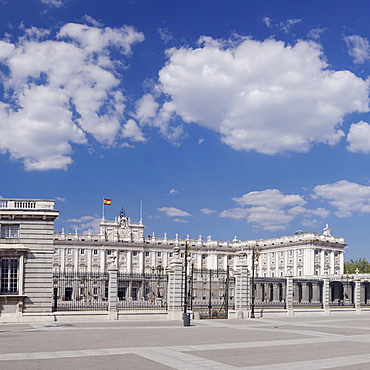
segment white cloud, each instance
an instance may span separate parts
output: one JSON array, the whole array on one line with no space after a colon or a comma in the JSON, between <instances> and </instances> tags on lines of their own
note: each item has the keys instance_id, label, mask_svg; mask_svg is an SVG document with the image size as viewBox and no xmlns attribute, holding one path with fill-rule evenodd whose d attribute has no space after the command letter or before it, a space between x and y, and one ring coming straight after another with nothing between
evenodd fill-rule
<instances>
[{"instance_id":1,"label":"white cloud","mask_svg":"<svg viewBox=\"0 0 370 370\"><path fill-rule=\"evenodd\" d=\"M263 20L262 21L268 28L276 30L286 32L284 33L289 33L292 27L296 24L301 22L301 19L287 19L286 21L282 21L278 23L273 23L271 18L269 17L265 17L261 19Z\"/></svg>"},{"instance_id":2,"label":"white cloud","mask_svg":"<svg viewBox=\"0 0 370 370\"><path fill-rule=\"evenodd\" d=\"M347 137L347 141L349 144L347 148L350 152L359 153L366 153L366 154L370 152L370 126L367 122L361 121L360 122L351 124Z\"/></svg>"},{"instance_id":3,"label":"white cloud","mask_svg":"<svg viewBox=\"0 0 370 370\"><path fill-rule=\"evenodd\" d=\"M217 211L206 208L204 208L200 209L201 212L207 215L211 215L217 213Z\"/></svg>"},{"instance_id":4,"label":"white cloud","mask_svg":"<svg viewBox=\"0 0 370 370\"><path fill-rule=\"evenodd\" d=\"M290 222L302 215L307 219L314 217L326 218L329 213L325 208L319 208L313 211L302 206L307 202L299 195L285 195L280 191L276 189L268 189L263 191L256 191L248 193L238 198L233 198L241 207L234 208L220 212L220 216L236 219L246 219L248 223L252 223L256 226L266 230L277 231L286 229Z\"/></svg>"},{"instance_id":5,"label":"white cloud","mask_svg":"<svg viewBox=\"0 0 370 370\"><path fill-rule=\"evenodd\" d=\"M323 33L327 30L325 29L320 28L316 28L309 31L307 36L310 38L312 38L314 40L319 40L322 33Z\"/></svg>"},{"instance_id":6,"label":"white cloud","mask_svg":"<svg viewBox=\"0 0 370 370\"><path fill-rule=\"evenodd\" d=\"M175 218L176 219L173 219L174 222L181 223L187 223L188 221L187 220Z\"/></svg>"},{"instance_id":7,"label":"white cloud","mask_svg":"<svg viewBox=\"0 0 370 370\"><path fill-rule=\"evenodd\" d=\"M179 193L176 189L172 189L165 195L171 196Z\"/></svg>"},{"instance_id":8,"label":"white cloud","mask_svg":"<svg viewBox=\"0 0 370 370\"><path fill-rule=\"evenodd\" d=\"M12 158L22 160L27 170L66 169L72 162L73 144L87 144L87 134L91 135L99 142L106 145L114 145L120 133L125 107L125 99L116 73L117 61L112 58L110 50L118 50L123 57L131 54L131 44L143 41L143 35L130 27L112 28L102 28L70 23L62 27L56 37L52 38L49 31L33 28L24 30L25 37L20 37L15 44L5 40L0 42L0 66L4 72L0 76L0 81L4 88L4 94L0 103L0 152L9 153ZM141 135L137 132L131 137L137 140Z\"/></svg>"},{"instance_id":9,"label":"white cloud","mask_svg":"<svg viewBox=\"0 0 370 370\"><path fill-rule=\"evenodd\" d=\"M63 202L67 199L60 197L55 197L55 200Z\"/></svg>"},{"instance_id":10,"label":"white cloud","mask_svg":"<svg viewBox=\"0 0 370 370\"><path fill-rule=\"evenodd\" d=\"M59 7L63 5L63 1L61 0L41 0L41 3L53 6Z\"/></svg>"},{"instance_id":11,"label":"white cloud","mask_svg":"<svg viewBox=\"0 0 370 370\"><path fill-rule=\"evenodd\" d=\"M370 186L365 186L350 182L346 180L342 180L332 184L319 185L314 188L314 197L328 201L331 205L337 208L338 210L335 214L339 217L348 217L352 216L354 212L370 213Z\"/></svg>"},{"instance_id":12,"label":"white cloud","mask_svg":"<svg viewBox=\"0 0 370 370\"><path fill-rule=\"evenodd\" d=\"M158 32L161 39L163 41L166 43L167 43L173 39L173 35L172 34L169 30L168 28L158 28Z\"/></svg>"},{"instance_id":13,"label":"white cloud","mask_svg":"<svg viewBox=\"0 0 370 370\"><path fill-rule=\"evenodd\" d=\"M156 117L159 104L155 101L153 96L150 94L146 94L137 102L136 107L136 111L135 118L139 121L141 125L144 125L150 123L153 118Z\"/></svg>"},{"instance_id":14,"label":"white cloud","mask_svg":"<svg viewBox=\"0 0 370 370\"><path fill-rule=\"evenodd\" d=\"M263 17L262 22L269 28L271 28L272 27L271 18L269 17Z\"/></svg>"},{"instance_id":15,"label":"white cloud","mask_svg":"<svg viewBox=\"0 0 370 370\"><path fill-rule=\"evenodd\" d=\"M191 216L189 213L180 209L172 207L161 207L163 208L158 208L158 211L164 212L167 216L172 217L186 217Z\"/></svg>"},{"instance_id":16,"label":"white cloud","mask_svg":"<svg viewBox=\"0 0 370 370\"><path fill-rule=\"evenodd\" d=\"M125 124L122 129L122 137L131 139L132 141L137 142L143 142L147 141L142 132L135 121L131 119L129 119Z\"/></svg>"},{"instance_id":17,"label":"white cloud","mask_svg":"<svg viewBox=\"0 0 370 370\"><path fill-rule=\"evenodd\" d=\"M350 36L344 37L344 39L347 45L349 55L354 58L354 63L359 64L361 64L368 60L370 56L370 47L369 43L367 39L357 35L354 35Z\"/></svg>"},{"instance_id":18,"label":"white cloud","mask_svg":"<svg viewBox=\"0 0 370 370\"><path fill-rule=\"evenodd\" d=\"M92 234L93 233L97 233L101 230L100 229L101 216L83 216L79 218L74 218L64 221L65 223L69 223L69 228L73 230L74 233L74 229L78 229L80 234L81 230L85 235L87 233L90 228Z\"/></svg>"},{"instance_id":19,"label":"white cloud","mask_svg":"<svg viewBox=\"0 0 370 370\"><path fill-rule=\"evenodd\" d=\"M226 41L204 37L199 40L199 48L182 47L178 49L174 48L167 50L168 61L159 73L159 82L157 87L167 99L159 108L155 118L151 119L157 107L151 109L150 113L142 116L159 128L161 133L175 141L179 139L183 133L183 127L175 124L175 118L180 117L185 123L194 123L219 133L223 142L236 150L255 151L271 155L283 152L307 152L313 144L321 142L330 145L336 144L344 134L339 128L344 116L352 112L368 112L368 83L349 71L329 71L320 45L312 41L298 41L293 47L270 38L262 42L247 38Z\"/></svg>"},{"instance_id":20,"label":"white cloud","mask_svg":"<svg viewBox=\"0 0 370 370\"><path fill-rule=\"evenodd\" d=\"M289 33L292 27L296 24L301 22L301 19L288 19L287 21L281 22L280 23L280 27L284 32Z\"/></svg>"},{"instance_id":21,"label":"white cloud","mask_svg":"<svg viewBox=\"0 0 370 370\"><path fill-rule=\"evenodd\" d=\"M288 206L303 205L307 202L299 195L285 195L276 189L268 189L263 191L256 191L245 194L239 198L234 198L232 199L242 206L251 205L263 205L274 208L279 208Z\"/></svg>"}]
</instances>

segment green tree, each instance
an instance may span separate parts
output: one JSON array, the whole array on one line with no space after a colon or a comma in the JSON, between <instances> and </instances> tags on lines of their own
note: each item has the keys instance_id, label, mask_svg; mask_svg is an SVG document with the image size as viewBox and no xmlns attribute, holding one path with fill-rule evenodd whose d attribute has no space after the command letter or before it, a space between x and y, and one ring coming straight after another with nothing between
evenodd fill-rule
<instances>
[{"instance_id":1,"label":"green tree","mask_svg":"<svg viewBox=\"0 0 370 370\"><path fill-rule=\"evenodd\" d=\"M370 262L365 258L359 258L354 260L352 259L348 262L344 262L344 272L347 273L352 274L356 273L357 268L359 273L370 273Z\"/></svg>"}]
</instances>

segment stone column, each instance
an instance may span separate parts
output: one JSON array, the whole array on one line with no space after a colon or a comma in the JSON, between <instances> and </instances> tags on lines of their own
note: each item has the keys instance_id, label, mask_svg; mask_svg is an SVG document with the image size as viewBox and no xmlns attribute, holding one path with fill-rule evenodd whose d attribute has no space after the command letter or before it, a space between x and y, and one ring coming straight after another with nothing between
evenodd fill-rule
<instances>
[{"instance_id":1,"label":"stone column","mask_svg":"<svg viewBox=\"0 0 370 370\"><path fill-rule=\"evenodd\" d=\"M313 293L312 302L315 303L323 303L321 302L320 301L320 286L319 281L314 281L312 284Z\"/></svg>"},{"instance_id":2,"label":"stone column","mask_svg":"<svg viewBox=\"0 0 370 370\"><path fill-rule=\"evenodd\" d=\"M251 280L248 273L247 262L244 255L239 255L239 262L236 267L238 272L235 275L235 307L237 318L245 318L249 317L250 306L251 302L251 297L250 293L252 288L251 287Z\"/></svg>"},{"instance_id":3,"label":"stone column","mask_svg":"<svg viewBox=\"0 0 370 370\"><path fill-rule=\"evenodd\" d=\"M286 308L288 316L293 316L293 278L291 274L290 276L286 276L286 300L285 298L286 304Z\"/></svg>"},{"instance_id":4,"label":"stone column","mask_svg":"<svg viewBox=\"0 0 370 370\"><path fill-rule=\"evenodd\" d=\"M118 318L117 302L118 290L118 269L114 261L115 257L116 256L113 256L111 265L108 269L109 278L108 291L108 316L109 320L117 320Z\"/></svg>"},{"instance_id":5,"label":"stone column","mask_svg":"<svg viewBox=\"0 0 370 370\"><path fill-rule=\"evenodd\" d=\"M183 306L182 297L182 293L183 279L182 272L183 262L180 257L180 249L177 245L173 248L174 252L174 257L170 263L170 267L168 272L169 276L167 300L168 302L168 315L169 319L176 319L178 320L182 319Z\"/></svg>"},{"instance_id":6,"label":"stone column","mask_svg":"<svg viewBox=\"0 0 370 370\"><path fill-rule=\"evenodd\" d=\"M303 282L302 285L302 302L304 303L308 303L309 301L309 283L307 282Z\"/></svg>"},{"instance_id":7,"label":"stone column","mask_svg":"<svg viewBox=\"0 0 370 370\"><path fill-rule=\"evenodd\" d=\"M279 286L277 282L274 282L273 285L273 302L279 302Z\"/></svg>"},{"instance_id":8,"label":"stone column","mask_svg":"<svg viewBox=\"0 0 370 370\"><path fill-rule=\"evenodd\" d=\"M329 296L330 298L330 284L329 279L328 277L324 277L323 280L323 302L322 302L325 316L326 315L330 315Z\"/></svg>"}]
</instances>

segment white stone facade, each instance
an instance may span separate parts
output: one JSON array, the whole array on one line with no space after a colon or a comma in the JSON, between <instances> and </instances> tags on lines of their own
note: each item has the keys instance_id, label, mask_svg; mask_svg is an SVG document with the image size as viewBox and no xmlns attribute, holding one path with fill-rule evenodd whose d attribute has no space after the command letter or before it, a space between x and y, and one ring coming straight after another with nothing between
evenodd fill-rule
<instances>
[{"instance_id":1,"label":"white stone facade","mask_svg":"<svg viewBox=\"0 0 370 370\"><path fill-rule=\"evenodd\" d=\"M195 239L188 237L190 249L189 262L197 268L226 270L228 265L232 272L236 268L241 253L246 255L247 265L252 266L252 246L258 251L258 263L256 267L256 275L262 277L282 277L289 276L306 277L343 274L344 250L346 246L343 238L335 237L330 234L330 230L327 225L322 234L311 232L297 231L295 235L266 239L239 241L236 237L231 241L213 241L210 235L205 240L200 236ZM144 225L142 221L134 223L121 212L121 215L113 221L102 220L99 234L93 236L90 232L86 235L75 233L65 234L64 231L55 235L54 242L55 250L53 268L54 272L63 271L73 272L83 271L106 272L110 264L109 256L116 256L119 271L125 273L150 273L160 266L166 269L173 257L173 247L179 247L184 258L185 240L176 236L172 239L165 234L160 238L153 233L149 237L144 236Z\"/></svg>"}]
</instances>

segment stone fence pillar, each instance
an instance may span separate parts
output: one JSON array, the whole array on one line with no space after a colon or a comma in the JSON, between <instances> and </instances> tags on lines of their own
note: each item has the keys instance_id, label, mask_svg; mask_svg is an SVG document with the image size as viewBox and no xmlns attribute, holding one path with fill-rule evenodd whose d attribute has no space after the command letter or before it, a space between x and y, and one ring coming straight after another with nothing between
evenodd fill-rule
<instances>
[{"instance_id":1,"label":"stone fence pillar","mask_svg":"<svg viewBox=\"0 0 370 370\"><path fill-rule=\"evenodd\" d=\"M361 282L360 280L356 278L355 281L354 298L354 302L357 315L361 313Z\"/></svg>"},{"instance_id":2,"label":"stone fence pillar","mask_svg":"<svg viewBox=\"0 0 370 370\"><path fill-rule=\"evenodd\" d=\"M249 317L250 305L251 304L250 299L250 293L251 285L249 277L249 272L247 267L247 263L244 256L239 256L240 261L236 267L237 271L235 274L235 307L237 318L245 318Z\"/></svg>"},{"instance_id":3,"label":"stone fence pillar","mask_svg":"<svg viewBox=\"0 0 370 370\"><path fill-rule=\"evenodd\" d=\"M117 320L118 318L117 302L118 290L118 268L114 265L112 265L112 266L108 268L109 279L108 288L108 316L109 320Z\"/></svg>"},{"instance_id":4,"label":"stone fence pillar","mask_svg":"<svg viewBox=\"0 0 370 370\"><path fill-rule=\"evenodd\" d=\"M322 302L325 316L326 315L330 315L330 307L329 303L330 299L330 283L329 278L325 276L324 278L323 276L323 292L322 296L323 302Z\"/></svg>"},{"instance_id":5,"label":"stone fence pillar","mask_svg":"<svg viewBox=\"0 0 370 370\"><path fill-rule=\"evenodd\" d=\"M174 247L174 257L170 263L170 268L168 272L169 277L168 286L168 300L167 298L168 306L168 311L169 319L174 320L178 320L182 319L182 309L183 311L182 301L183 277L182 270L183 264L180 258L180 247Z\"/></svg>"},{"instance_id":6,"label":"stone fence pillar","mask_svg":"<svg viewBox=\"0 0 370 370\"><path fill-rule=\"evenodd\" d=\"M286 278L286 299L285 297L286 304L286 308L288 316L293 316L293 278L291 275L287 275Z\"/></svg>"}]
</instances>

